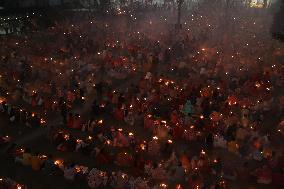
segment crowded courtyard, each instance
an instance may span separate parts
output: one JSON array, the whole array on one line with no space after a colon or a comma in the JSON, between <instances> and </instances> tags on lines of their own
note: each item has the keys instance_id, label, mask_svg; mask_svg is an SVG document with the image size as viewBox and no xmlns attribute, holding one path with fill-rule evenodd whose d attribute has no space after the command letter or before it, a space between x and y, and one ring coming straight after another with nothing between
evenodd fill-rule
<instances>
[{"instance_id":1,"label":"crowded courtyard","mask_svg":"<svg viewBox=\"0 0 284 189\"><path fill-rule=\"evenodd\" d=\"M284 7L283 2L259 1L226 0L174 1L167 1L124 1L99 4L99 8L73 9L56 8L51 10L36 9L0 17L0 185L0 189L87 189L92 188L107 189L284 189L284 43L272 34L272 30L276 28L275 20L279 7Z\"/></svg>"}]
</instances>

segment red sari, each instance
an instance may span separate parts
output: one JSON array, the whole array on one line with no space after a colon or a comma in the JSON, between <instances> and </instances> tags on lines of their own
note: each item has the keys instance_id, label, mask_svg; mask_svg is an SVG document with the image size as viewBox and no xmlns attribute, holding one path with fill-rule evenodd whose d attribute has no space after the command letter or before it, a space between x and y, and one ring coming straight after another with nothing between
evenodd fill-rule
<instances>
[{"instance_id":1,"label":"red sari","mask_svg":"<svg viewBox=\"0 0 284 189\"><path fill-rule=\"evenodd\" d=\"M73 116L68 116L67 123L67 127L70 128L74 128L74 120Z\"/></svg>"},{"instance_id":2,"label":"red sari","mask_svg":"<svg viewBox=\"0 0 284 189\"><path fill-rule=\"evenodd\" d=\"M74 119L74 123L73 128L76 129L82 129L82 122L80 117L75 117Z\"/></svg>"},{"instance_id":3,"label":"red sari","mask_svg":"<svg viewBox=\"0 0 284 189\"><path fill-rule=\"evenodd\" d=\"M124 113L123 109L119 108L117 108L114 113L115 120L116 119L122 121L124 120Z\"/></svg>"}]
</instances>

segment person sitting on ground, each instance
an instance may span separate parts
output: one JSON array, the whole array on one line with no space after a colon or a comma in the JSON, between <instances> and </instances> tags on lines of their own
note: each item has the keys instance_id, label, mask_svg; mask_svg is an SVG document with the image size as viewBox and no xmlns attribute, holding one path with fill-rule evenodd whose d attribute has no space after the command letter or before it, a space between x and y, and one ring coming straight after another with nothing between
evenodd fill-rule
<instances>
[{"instance_id":1,"label":"person sitting on ground","mask_svg":"<svg viewBox=\"0 0 284 189\"><path fill-rule=\"evenodd\" d=\"M22 164L26 166L31 165L31 157L32 159L31 150L28 148L27 147L24 151L22 158L23 156L22 163Z\"/></svg>"},{"instance_id":2,"label":"person sitting on ground","mask_svg":"<svg viewBox=\"0 0 284 189\"><path fill-rule=\"evenodd\" d=\"M72 181L74 180L76 173L75 169L75 165L73 164L71 164L71 165L64 168L64 175L65 179Z\"/></svg>"},{"instance_id":3,"label":"person sitting on ground","mask_svg":"<svg viewBox=\"0 0 284 189\"><path fill-rule=\"evenodd\" d=\"M33 170L35 171L39 171L41 169L43 161L44 160L40 159L39 154L37 151L31 158L31 165Z\"/></svg>"},{"instance_id":4,"label":"person sitting on ground","mask_svg":"<svg viewBox=\"0 0 284 189\"><path fill-rule=\"evenodd\" d=\"M248 162L245 162L241 167L237 169L237 175L239 180L242 181L248 181L250 178L250 171L248 167L249 166Z\"/></svg>"},{"instance_id":5,"label":"person sitting on ground","mask_svg":"<svg viewBox=\"0 0 284 189\"><path fill-rule=\"evenodd\" d=\"M266 165L262 166L264 167L258 169L255 171L255 175L257 180L257 183L262 184L270 184L272 181L272 170Z\"/></svg>"}]
</instances>

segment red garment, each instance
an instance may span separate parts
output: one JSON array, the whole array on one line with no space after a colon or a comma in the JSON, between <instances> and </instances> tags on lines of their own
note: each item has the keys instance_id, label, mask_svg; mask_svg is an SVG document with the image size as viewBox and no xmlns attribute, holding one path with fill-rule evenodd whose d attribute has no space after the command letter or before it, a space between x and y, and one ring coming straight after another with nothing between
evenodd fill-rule
<instances>
[{"instance_id":1,"label":"red garment","mask_svg":"<svg viewBox=\"0 0 284 189\"><path fill-rule=\"evenodd\" d=\"M82 129L82 122L80 117L76 117L74 120L73 128L76 129Z\"/></svg>"},{"instance_id":2,"label":"red garment","mask_svg":"<svg viewBox=\"0 0 284 189\"><path fill-rule=\"evenodd\" d=\"M178 114L174 111L173 113L172 111L171 118L171 123L175 125L177 124L179 120L178 119Z\"/></svg>"},{"instance_id":3,"label":"red garment","mask_svg":"<svg viewBox=\"0 0 284 189\"><path fill-rule=\"evenodd\" d=\"M158 94L154 94L154 96L152 98L151 103L156 104L157 102L158 104L160 100L160 96Z\"/></svg>"},{"instance_id":4,"label":"red garment","mask_svg":"<svg viewBox=\"0 0 284 189\"><path fill-rule=\"evenodd\" d=\"M70 128L74 128L74 120L73 116L69 116L67 120L67 127Z\"/></svg>"},{"instance_id":5,"label":"red garment","mask_svg":"<svg viewBox=\"0 0 284 189\"><path fill-rule=\"evenodd\" d=\"M67 101L69 102L73 102L75 98L75 96L73 92L69 91L67 93Z\"/></svg>"},{"instance_id":6,"label":"red garment","mask_svg":"<svg viewBox=\"0 0 284 189\"><path fill-rule=\"evenodd\" d=\"M263 180L268 180L272 178L272 172L270 168L263 168L257 171L257 178Z\"/></svg>"},{"instance_id":7,"label":"red garment","mask_svg":"<svg viewBox=\"0 0 284 189\"><path fill-rule=\"evenodd\" d=\"M153 128L154 123L152 119L152 118L147 115L144 117L144 127L145 129L149 129Z\"/></svg>"},{"instance_id":8,"label":"red garment","mask_svg":"<svg viewBox=\"0 0 284 189\"><path fill-rule=\"evenodd\" d=\"M284 187L284 174L276 173L275 172L272 176L272 181L273 185L280 186Z\"/></svg>"},{"instance_id":9,"label":"red garment","mask_svg":"<svg viewBox=\"0 0 284 189\"><path fill-rule=\"evenodd\" d=\"M52 106L52 101L49 99L45 99L44 104L45 111L46 110L50 110Z\"/></svg>"},{"instance_id":10,"label":"red garment","mask_svg":"<svg viewBox=\"0 0 284 189\"><path fill-rule=\"evenodd\" d=\"M181 138L183 134L183 130L181 126L174 126L173 129L173 137L176 139Z\"/></svg>"},{"instance_id":11,"label":"red garment","mask_svg":"<svg viewBox=\"0 0 284 189\"><path fill-rule=\"evenodd\" d=\"M114 115L115 119L122 121L124 120L124 113L122 109L119 108L118 107L115 111Z\"/></svg>"},{"instance_id":12,"label":"red garment","mask_svg":"<svg viewBox=\"0 0 284 189\"><path fill-rule=\"evenodd\" d=\"M146 87L146 81L145 80L141 80L139 84L139 88L141 89L145 89Z\"/></svg>"},{"instance_id":13,"label":"red garment","mask_svg":"<svg viewBox=\"0 0 284 189\"><path fill-rule=\"evenodd\" d=\"M31 103L32 107L38 106L37 105L36 97L32 97L32 99Z\"/></svg>"},{"instance_id":14,"label":"red garment","mask_svg":"<svg viewBox=\"0 0 284 189\"><path fill-rule=\"evenodd\" d=\"M248 181L250 177L249 170L245 167L240 167L242 168L238 169L238 179L242 181Z\"/></svg>"},{"instance_id":15,"label":"red garment","mask_svg":"<svg viewBox=\"0 0 284 189\"><path fill-rule=\"evenodd\" d=\"M278 158L278 163L277 167L282 168L284 168L284 156L283 155Z\"/></svg>"},{"instance_id":16,"label":"red garment","mask_svg":"<svg viewBox=\"0 0 284 189\"><path fill-rule=\"evenodd\" d=\"M110 160L110 159L107 155L103 154L99 153L101 154L98 154L97 159L98 163L101 164L108 164Z\"/></svg>"}]
</instances>

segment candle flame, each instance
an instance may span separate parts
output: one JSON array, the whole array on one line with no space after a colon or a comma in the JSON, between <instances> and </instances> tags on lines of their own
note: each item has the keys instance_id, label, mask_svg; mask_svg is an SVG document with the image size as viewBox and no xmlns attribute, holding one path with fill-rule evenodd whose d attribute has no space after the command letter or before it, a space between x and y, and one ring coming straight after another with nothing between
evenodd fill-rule
<instances>
[{"instance_id":1,"label":"candle flame","mask_svg":"<svg viewBox=\"0 0 284 189\"><path fill-rule=\"evenodd\" d=\"M154 140L158 140L158 137L156 136L153 137Z\"/></svg>"}]
</instances>

